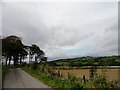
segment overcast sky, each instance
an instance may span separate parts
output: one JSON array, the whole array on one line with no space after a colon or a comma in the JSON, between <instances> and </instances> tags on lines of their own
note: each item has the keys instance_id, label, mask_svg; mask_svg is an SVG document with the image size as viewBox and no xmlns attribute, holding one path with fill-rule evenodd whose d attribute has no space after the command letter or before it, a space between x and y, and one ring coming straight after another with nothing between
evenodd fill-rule
<instances>
[{"instance_id":1,"label":"overcast sky","mask_svg":"<svg viewBox=\"0 0 120 90\"><path fill-rule=\"evenodd\" d=\"M5 36L12 35L16 35L23 38L22 39L23 43L27 45L33 44L37 44L46 54L46 55L49 59L49 60L61 58L77 57L84 56L92 56L113 55L117 55L118 53L118 3L116 2L58 2L30 2L24 3L26 2L20 3L7 3L7 2L2 4L2 35Z\"/></svg>"}]
</instances>

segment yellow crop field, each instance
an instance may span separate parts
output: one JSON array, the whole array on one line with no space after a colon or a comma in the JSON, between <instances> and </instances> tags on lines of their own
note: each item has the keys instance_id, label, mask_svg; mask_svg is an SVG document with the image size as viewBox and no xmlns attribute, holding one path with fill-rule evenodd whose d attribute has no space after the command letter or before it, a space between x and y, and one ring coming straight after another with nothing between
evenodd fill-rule
<instances>
[{"instance_id":1,"label":"yellow crop field","mask_svg":"<svg viewBox=\"0 0 120 90\"><path fill-rule=\"evenodd\" d=\"M63 77L67 78L68 77L68 73L69 73L75 76L76 77L81 77L82 78L84 74L87 79L89 79L89 77L90 73L89 75L89 69L75 69L73 70L52 70L55 72L61 71L59 72L61 73ZM106 75L108 80L114 80L112 81L117 80L119 79L118 71L120 71L120 69L105 69L105 71L104 71ZM97 74L101 74L102 70L103 69L97 69Z\"/></svg>"}]
</instances>

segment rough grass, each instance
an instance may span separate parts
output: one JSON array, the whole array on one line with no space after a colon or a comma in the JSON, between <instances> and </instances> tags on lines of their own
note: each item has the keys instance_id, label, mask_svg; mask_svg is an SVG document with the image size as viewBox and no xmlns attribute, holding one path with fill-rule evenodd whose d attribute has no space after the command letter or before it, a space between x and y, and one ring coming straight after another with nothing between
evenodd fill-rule
<instances>
[{"instance_id":1,"label":"rough grass","mask_svg":"<svg viewBox=\"0 0 120 90\"><path fill-rule=\"evenodd\" d=\"M61 89L62 90L64 88L82 88L82 85L81 85L75 81L71 82L72 78L71 80L69 79L64 79L60 77L56 76L51 76L50 74L46 74L43 72L38 72L34 70L30 69L31 68L24 66L26 67L22 67L22 69L34 77L35 77L40 80L42 81L49 86L56 89Z\"/></svg>"},{"instance_id":2,"label":"rough grass","mask_svg":"<svg viewBox=\"0 0 120 90\"><path fill-rule=\"evenodd\" d=\"M5 77L6 73L7 73L8 69L6 66L2 66L2 77Z\"/></svg>"},{"instance_id":3,"label":"rough grass","mask_svg":"<svg viewBox=\"0 0 120 90\"><path fill-rule=\"evenodd\" d=\"M2 66L2 82L4 82L5 75L6 75L8 71L8 67L6 66Z\"/></svg>"},{"instance_id":4,"label":"rough grass","mask_svg":"<svg viewBox=\"0 0 120 90\"><path fill-rule=\"evenodd\" d=\"M82 78L74 76L74 74L73 75L67 72L67 76L68 76L67 78L61 77L54 75L49 74L51 73L47 73L43 71L43 72L39 70L33 70L29 67L26 66L21 68L24 70L34 77L40 80L49 86L55 89L63 90L64 89L69 89L67 90L72 89L78 90L76 89L81 90L83 90L87 88L92 89L98 88L98 86L102 89L100 90L107 88L112 88L110 82L108 82L107 78L103 77L105 76L99 76L99 75L95 77L93 81L92 81L88 79L87 78L85 83L84 83ZM114 88L114 89L120 86L117 85L119 84L113 84ZM80 74L78 71L77 74ZM73 74L74 72L72 69ZM103 79L105 78L105 80Z\"/></svg>"}]
</instances>

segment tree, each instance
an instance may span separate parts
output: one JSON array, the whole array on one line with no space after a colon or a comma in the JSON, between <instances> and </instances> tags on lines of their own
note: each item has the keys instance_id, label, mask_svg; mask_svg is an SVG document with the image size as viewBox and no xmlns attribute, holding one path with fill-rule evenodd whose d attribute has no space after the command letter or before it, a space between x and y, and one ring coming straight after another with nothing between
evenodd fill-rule
<instances>
[{"instance_id":1,"label":"tree","mask_svg":"<svg viewBox=\"0 0 120 90\"><path fill-rule=\"evenodd\" d=\"M44 54L45 54L37 45L33 44L32 45L30 48L30 52L32 56L35 55L35 62L38 62L38 58L40 62L41 61L43 60L43 61L47 59L48 58L44 58Z\"/></svg>"},{"instance_id":2,"label":"tree","mask_svg":"<svg viewBox=\"0 0 120 90\"><path fill-rule=\"evenodd\" d=\"M9 58L9 66L10 64L11 59L13 56L14 65L16 66L17 65L18 67L18 61L19 57L18 59L19 55L22 55L24 51L25 54L24 48L23 50L24 46L21 40L21 38L13 35L11 36L9 36L2 39L2 48L3 56L7 57L6 58L6 64L7 66L7 62Z\"/></svg>"},{"instance_id":3,"label":"tree","mask_svg":"<svg viewBox=\"0 0 120 90\"><path fill-rule=\"evenodd\" d=\"M43 57L42 59L41 57L41 62L46 62L47 61L47 57Z\"/></svg>"},{"instance_id":4,"label":"tree","mask_svg":"<svg viewBox=\"0 0 120 90\"><path fill-rule=\"evenodd\" d=\"M47 59L47 57L44 57L44 53L45 54L37 45L33 44L31 45L33 46L28 46L23 44L21 38L13 35L11 36L7 36L9 37L2 38L2 56L3 56L7 59L5 60L6 62L6 66L7 64L8 59L9 61L9 66L11 61L13 58L14 64L14 66L18 66L18 65L20 61L20 65L22 63L22 59L24 59L28 54L28 50L30 53L29 53L31 56L35 55L35 61L36 63L38 59L44 61L48 60Z\"/></svg>"},{"instance_id":5,"label":"tree","mask_svg":"<svg viewBox=\"0 0 120 90\"><path fill-rule=\"evenodd\" d=\"M20 66L22 62L23 59L24 61L24 59L28 54L28 53L24 48L20 51L19 55L20 59Z\"/></svg>"}]
</instances>

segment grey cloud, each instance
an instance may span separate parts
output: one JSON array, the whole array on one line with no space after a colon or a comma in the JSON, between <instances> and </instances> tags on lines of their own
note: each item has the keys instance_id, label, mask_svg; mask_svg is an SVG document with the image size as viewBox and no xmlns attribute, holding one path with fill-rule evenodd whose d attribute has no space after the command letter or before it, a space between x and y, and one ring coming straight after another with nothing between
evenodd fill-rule
<instances>
[{"instance_id":1,"label":"grey cloud","mask_svg":"<svg viewBox=\"0 0 120 90\"><path fill-rule=\"evenodd\" d=\"M42 3L3 3L3 15L2 19L3 19L2 25L3 29L3 35L9 35L14 34L19 36L22 37L24 44L31 45L29 44L35 43L40 46L40 48L44 50L47 56L51 59L63 58L79 56L86 55L108 55L117 54L117 48L118 42L117 44L118 39L117 32L118 34L117 27L117 3L79 3L47 3L43 2L45 3L40 2ZM72 54L68 52L64 52L67 50L76 50L80 51L76 54Z\"/></svg>"}]
</instances>

